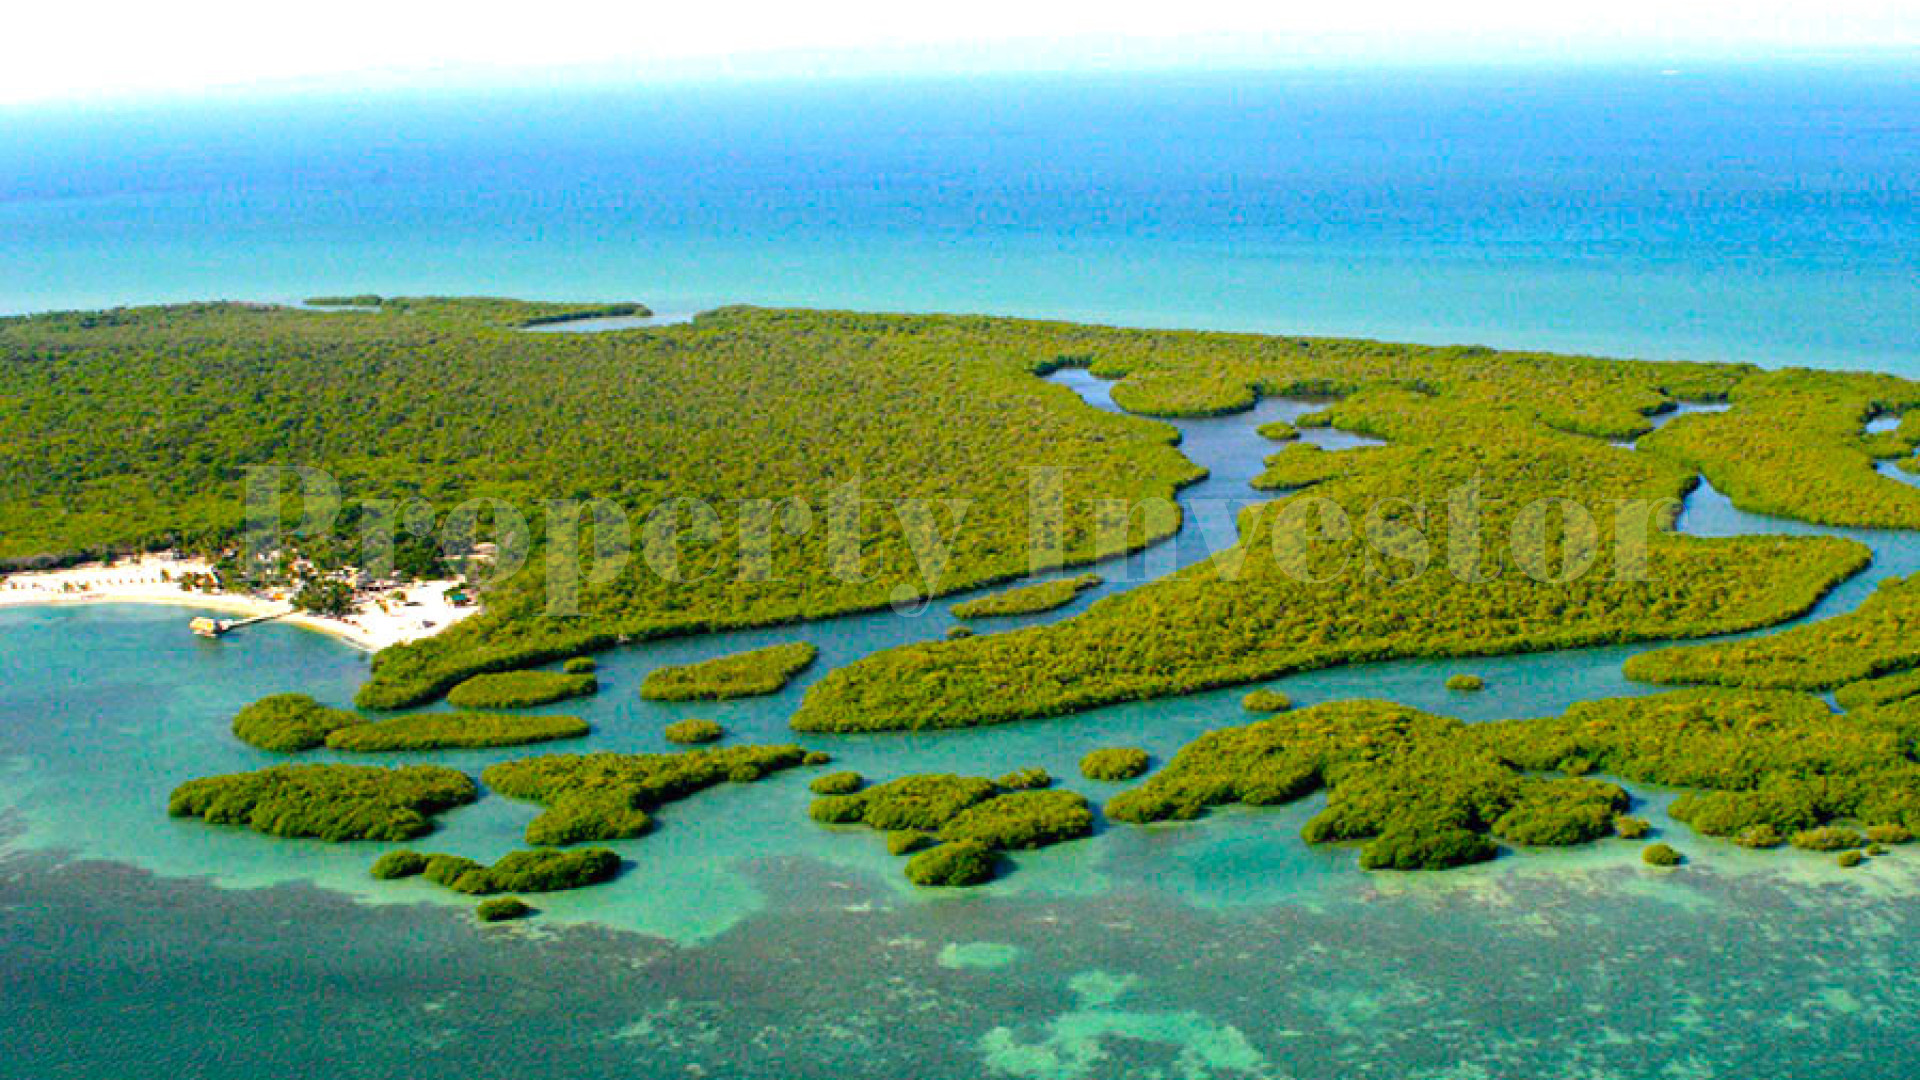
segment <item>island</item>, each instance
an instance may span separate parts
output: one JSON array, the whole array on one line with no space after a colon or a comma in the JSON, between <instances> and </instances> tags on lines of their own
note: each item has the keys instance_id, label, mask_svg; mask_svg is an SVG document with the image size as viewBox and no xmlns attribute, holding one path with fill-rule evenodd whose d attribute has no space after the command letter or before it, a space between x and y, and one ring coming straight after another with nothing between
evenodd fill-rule
<instances>
[{"instance_id":1,"label":"island","mask_svg":"<svg viewBox=\"0 0 1920 1080\"><path fill-rule=\"evenodd\" d=\"M1415 658L1458 664L1449 689L1483 687L1473 657L1647 642L1626 673L1680 691L1576 705L1565 717L1472 724L1390 702L1346 699L1294 710L1284 693L1256 688L1243 701L1261 719L1199 737L1149 775L1145 750L1114 746L1087 755L1081 773L1104 784L1146 778L1107 800L1106 817L1126 827L1191 819L1222 803L1275 804L1326 793L1306 840L1354 844L1369 869L1448 868L1513 850L1645 837L1625 784L1681 787L1672 815L1700 834L1746 845L1866 852L1916 828L1905 734L1920 687L1920 653L1908 639L1915 579L1888 579L1859 610L1733 641L1675 642L1771 628L1804 615L1871 562L1866 544L1841 535L1690 536L1675 529L1682 501L1708 483L1739 509L1837 528L1920 529L1920 489L1878 469L1920 446L1920 384L1884 375L1637 361L1325 338L1109 328L1019 319L724 308L689 323L590 335L526 331L640 306L346 294L304 307L203 303L0 319L0 360L11 374L0 434L19 482L0 495L0 602L20 604L136 598L203 606L222 647L243 647L255 619L352 628L375 653L351 710L287 687L232 718L235 736L266 752L483 749L595 733L578 717L506 712L590 696L600 687L594 653L680 637L894 610L909 618L935 598L1014 583L956 606L959 617L1034 616L999 634L904 633L810 682L789 724L810 736L927 733L1055 718L1097 707L1259 683L1337 665ZM1098 815L1039 768L989 778L937 773L870 783L851 769L817 779L815 817L885 831L917 882L974 883L1000 873L1006 851L1085 837ZM669 754L588 753L498 762L481 775L492 792L543 806L525 835L540 847L638 838L658 807L720 783L750 783L827 756L795 745L742 745ZM479 790L455 769L324 764L193 779L173 792L173 814L320 839L409 839ZM1204 476L1165 419L1232 416L1270 399L1310 399L1309 410L1263 426L1270 446L1228 546L1070 610L1103 577L1083 568L1164 542L1188 521L1174 497ZM650 701L721 700L779 692L818 656L797 641L650 671L640 689ZM1103 379L1119 413L1095 408L1061 381ZM724 734L715 722L680 722L662 734L696 742ZM445 699L459 712L406 712Z\"/></svg>"}]
</instances>

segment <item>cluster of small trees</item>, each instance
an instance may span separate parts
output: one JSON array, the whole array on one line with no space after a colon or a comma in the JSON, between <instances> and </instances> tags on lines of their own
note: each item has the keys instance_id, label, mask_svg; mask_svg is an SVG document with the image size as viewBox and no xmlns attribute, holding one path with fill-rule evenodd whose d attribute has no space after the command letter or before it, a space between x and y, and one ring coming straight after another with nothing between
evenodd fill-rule
<instances>
[{"instance_id":1,"label":"cluster of small trees","mask_svg":"<svg viewBox=\"0 0 1920 1080\"><path fill-rule=\"evenodd\" d=\"M1440 868L1493 857L1499 841L1530 847L1568 846L1612 835L1634 838L1647 834L1646 822L1622 815L1630 800L1616 783L1588 778L1593 773L1692 790L1672 804L1671 814L1701 833L1759 848L1791 843L1817 851L1907 841L1920 823L1920 766L1908 749L1920 724L1920 699L1835 715L1817 696L1792 692L1707 689L1576 704L1561 717L1470 724L1383 702L1335 702L1204 735L1183 749L1153 779L1110 800L1107 816L1127 823L1189 819L1220 803L1286 803L1324 789L1328 805L1304 827L1310 842L1360 842L1362 866L1399 869Z\"/></svg>"},{"instance_id":2,"label":"cluster of small trees","mask_svg":"<svg viewBox=\"0 0 1920 1080\"><path fill-rule=\"evenodd\" d=\"M911 775L862 789L856 774L835 774L818 784L809 815L822 824L861 824L886 833L889 853L913 855L903 870L910 881L920 885L961 886L985 883L997 873L999 852L1043 847L1085 837L1093 832L1093 813L1084 797L1067 790L1047 790L1044 770L1021 770L998 781L947 774Z\"/></svg>"},{"instance_id":3,"label":"cluster of small trees","mask_svg":"<svg viewBox=\"0 0 1920 1080\"><path fill-rule=\"evenodd\" d=\"M1150 763L1150 757L1146 751L1138 748L1101 748L1090 752L1081 759L1079 765L1082 775L1089 779L1105 781L1118 781L1136 778L1146 772Z\"/></svg>"},{"instance_id":4,"label":"cluster of small trees","mask_svg":"<svg viewBox=\"0 0 1920 1080\"><path fill-rule=\"evenodd\" d=\"M404 850L390 852L380 857L371 868L372 876L383 881L421 875L436 884L469 895L489 895L507 892L549 892L576 889L608 881L618 874L622 862L617 854L607 849L591 848L567 851L541 850L511 852L489 866L457 855L425 854Z\"/></svg>"}]
</instances>

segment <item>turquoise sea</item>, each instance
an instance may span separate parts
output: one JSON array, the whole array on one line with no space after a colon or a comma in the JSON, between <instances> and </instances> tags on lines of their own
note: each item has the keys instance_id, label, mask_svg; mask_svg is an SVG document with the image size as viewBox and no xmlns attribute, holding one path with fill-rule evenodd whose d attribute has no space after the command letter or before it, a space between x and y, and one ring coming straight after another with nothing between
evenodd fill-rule
<instances>
[{"instance_id":1,"label":"turquoise sea","mask_svg":"<svg viewBox=\"0 0 1920 1080\"><path fill-rule=\"evenodd\" d=\"M1353 70L757 84L306 97L214 104L0 110L0 312L203 298L294 299L320 292L484 293L644 300L663 311L738 302L894 310L988 312L1111 322L1352 335L1644 356L1920 368L1920 58L1845 65Z\"/></svg>"},{"instance_id":2,"label":"turquoise sea","mask_svg":"<svg viewBox=\"0 0 1920 1080\"><path fill-rule=\"evenodd\" d=\"M916 892L873 834L813 826L801 775L718 789L668 808L614 884L543 899L537 921L481 930L466 903L422 883L373 883L364 870L381 846L288 842L166 818L165 794L183 778L267 763L226 731L233 711L263 694L298 688L344 702L364 673L363 656L325 637L271 624L218 644L191 638L181 609L131 606L0 611L0 1076L1089 1077L1907 1077L1920 1048L1920 856L1903 852L1845 872L1821 855L1746 851L1699 839L1663 814L1672 792L1637 789L1641 812L1691 861L1677 872L1646 869L1624 840L1429 876L1364 875L1348 850L1308 848L1297 835L1313 803L1154 828L1106 827L1092 840L1019 857L995 885L957 895ZM1920 68L1345 73L750 87L0 114L0 311L216 296L272 300L346 290L639 298L671 313L742 301L903 310L980 310L1144 324L1238 327L1920 372ZM945 633L945 603L911 617L887 613L623 649L604 657L602 695L563 707L593 721L595 748L659 751L666 719L712 715L741 737L779 740L808 679L871 650ZM1118 788L1079 780L1072 765L1086 748L1125 741L1164 756L1200 731L1244 720L1237 689L973 732L812 740L866 774L1043 766L1097 799ZM1490 690L1463 698L1440 687L1459 663L1372 664L1274 681L1300 703L1379 696L1471 719L1549 714L1576 700L1631 692L1618 648L1474 662ZM1182 448L1212 475L1182 495L1189 523L1176 540L1104 571L1111 581L1049 620L1220 548L1268 445L1252 429L1305 406L1270 400L1245 416L1182 422ZM651 667L799 637L821 646L822 662L780 696L714 705L649 704L632 691ZM531 808L488 797L446 817L431 847L486 858L514 847ZM1920 540L1858 532L1876 564L1822 603L1814 618L1854 607L1881 577L1920 571ZM1680 528L1701 535L1813 529L1739 513L1706 487L1690 497ZM1069 371L1053 379L1110 408L1100 381ZM472 770L513 752L434 755ZM1316 430L1334 451L1360 439Z\"/></svg>"}]
</instances>

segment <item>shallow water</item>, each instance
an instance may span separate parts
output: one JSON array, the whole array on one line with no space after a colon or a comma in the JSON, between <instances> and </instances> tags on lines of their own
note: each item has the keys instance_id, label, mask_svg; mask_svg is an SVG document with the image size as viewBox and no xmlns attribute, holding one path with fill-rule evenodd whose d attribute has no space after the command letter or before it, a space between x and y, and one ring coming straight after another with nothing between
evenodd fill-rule
<instances>
[{"instance_id":1,"label":"shallow water","mask_svg":"<svg viewBox=\"0 0 1920 1080\"><path fill-rule=\"evenodd\" d=\"M657 311L648 316L609 316L568 320L525 327L527 333L594 333L649 328L691 322L699 312L694 310Z\"/></svg>"},{"instance_id":2,"label":"shallow water","mask_svg":"<svg viewBox=\"0 0 1920 1080\"><path fill-rule=\"evenodd\" d=\"M130 606L0 611L0 801L8 833L0 867L0 920L8 963L0 1017L35 1050L0 1062L0 1074L118 1076L188 1061L195 1076L306 1072L380 1076L391 1058L430 1048L422 1076L536 1067L544 1075L914 1076L1539 1076L1758 1075L1789 1062L1793 1076L1894 1076L1913 1051L1918 987L1900 974L1920 961L1920 864L1904 851L1851 873L1803 852L1751 853L1699 839L1664 815L1669 793L1640 789L1637 809L1692 860L1677 873L1646 870L1622 840L1426 877L1365 875L1348 849L1308 847L1297 834L1320 800L1172 826L1103 828L1092 840L1016 857L1002 880L958 896L913 890L872 832L812 825L801 772L717 789L664 809L652 836L615 845L632 863L614 884L540 899L541 919L511 928L478 929L464 900L422 882L373 883L365 868L386 845L287 841L165 817L165 794L182 779L276 761L230 738L228 718L259 695L298 688L343 703L364 675L364 657L321 635L270 623L217 643L192 637L182 609ZM945 635L951 598L918 610L656 643L602 655L600 696L556 706L595 723L585 747L661 752L666 721L710 715L743 740L781 741L806 685L825 671L882 647ZM1162 759L1201 731L1244 721L1239 688L970 732L808 738L867 775L1044 767L1099 801L1121 786L1079 780L1076 759L1096 745L1139 744ZM1469 719L1553 714L1575 700L1652 690L1623 680L1619 664L1641 646L1462 661L1405 661L1314 672L1270 682L1302 703L1378 696ZM1185 452L1211 473L1179 496L1188 522L1174 541L1100 569L1110 580L1063 610L979 624L1009 627L1054 619L1222 549L1271 443L1254 428L1317 406L1271 399L1238 416L1179 421ZM820 663L778 696L722 703L654 704L634 692L649 669L799 637L821 647ZM516 847L534 808L491 796L448 815L424 847L488 859ZM1705 484L1689 497L1678 528L1696 536L1828 531L1739 512ZM1854 607L1880 577L1920 569L1920 544L1902 534L1853 532L1876 551L1875 567L1825 600L1815 617ZM1107 383L1071 369L1050 378L1108 409ZM472 771L525 750L421 754ZM1442 681L1464 667L1488 677L1486 693L1451 695ZM1302 435L1334 450L1368 441L1322 428ZM98 1016L111 1014L114 1038L90 1038Z\"/></svg>"}]
</instances>

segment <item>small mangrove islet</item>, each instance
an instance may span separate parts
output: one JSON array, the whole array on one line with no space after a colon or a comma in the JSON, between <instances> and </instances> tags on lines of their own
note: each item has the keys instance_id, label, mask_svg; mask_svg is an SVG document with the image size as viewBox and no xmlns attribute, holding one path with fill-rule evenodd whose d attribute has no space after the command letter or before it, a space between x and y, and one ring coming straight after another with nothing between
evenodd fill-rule
<instances>
[{"instance_id":1,"label":"small mangrove islet","mask_svg":"<svg viewBox=\"0 0 1920 1080\"><path fill-rule=\"evenodd\" d=\"M433 815L474 801L479 794L472 780L458 771L438 766L385 767L341 764L281 765L252 772L202 778L181 784L171 794L167 812L176 817L199 817L210 824L243 825L268 835L339 841L364 840L386 841L409 840L433 831Z\"/></svg>"},{"instance_id":2,"label":"small mangrove islet","mask_svg":"<svg viewBox=\"0 0 1920 1080\"><path fill-rule=\"evenodd\" d=\"M681 745L693 745L713 742L722 738L725 733L723 727L716 722L708 719L692 718L667 724L662 730L663 737L669 742Z\"/></svg>"},{"instance_id":3,"label":"small mangrove islet","mask_svg":"<svg viewBox=\"0 0 1920 1080\"><path fill-rule=\"evenodd\" d=\"M1269 689L1261 689L1252 691L1243 696L1241 704L1246 711L1256 713L1273 713L1286 711L1293 706L1291 698L1285 693Z\"/></svg>"},{"instance_id":4,"label":"small mangrove islet","mask_svg":"<svg viewBox=\"0 0 1920 1080\"><path fill-rule=\"evenodd\" d=\"M1145 750L1134 748L1102 748L1091 751L1082 757L1079 766L1082 775L1088 779L1103 781L1122 781L1136 778L1144 774L1149 768L1150 756Z\"/></svg>"},{"instance_id":5,"label":"small mangrove islet","mask_svg":"<svg viewBox=\"0 0 1920 1080\"><path fill-rule=\"evenodd\" d=\"M1647 846L1642 852L1642 861L1648 865L1661 868L1669 868L1681 865L1683 858L1680 853L1669 845L1659 842Z\"/></svg>"},{"instance_id":6,"label":"small mangrove islet","mask_svg":"<svg viewBox=\"0 0 1920 1080\"><path fill-rule=\"evenodd\" d=\"M833 795L848 794L860 789L865 782L861 774L851 771L840 771L817 777L809 783L809 790L815 795Z\"/></svg>"},{"instance_id":7,"label":"small mangrove islet","mask_svg":"<svg viewBox=\"0 0 1920 1080\"><path fill-rule=\"evenodd\" d=\"M817 647L805 642L795 642L743 652L686 665L661 667L649 673L643 680L641 696L653 700L720 700L771 694L779 691L797 674L812 664L817 655Z\"/></svg>"},{"instance_id":8,"label":"small mangrove islet","mask_svg":"<svg viewBox=\"0 0 1920 1080\"><path fill-rule=\"evenodd\" d=\"M476 907L476 917L483 922L490 923L515 920L529 916L536 911L533 907L517 897L494 897L481 901Z\"/></svg>"}]
</instances>

